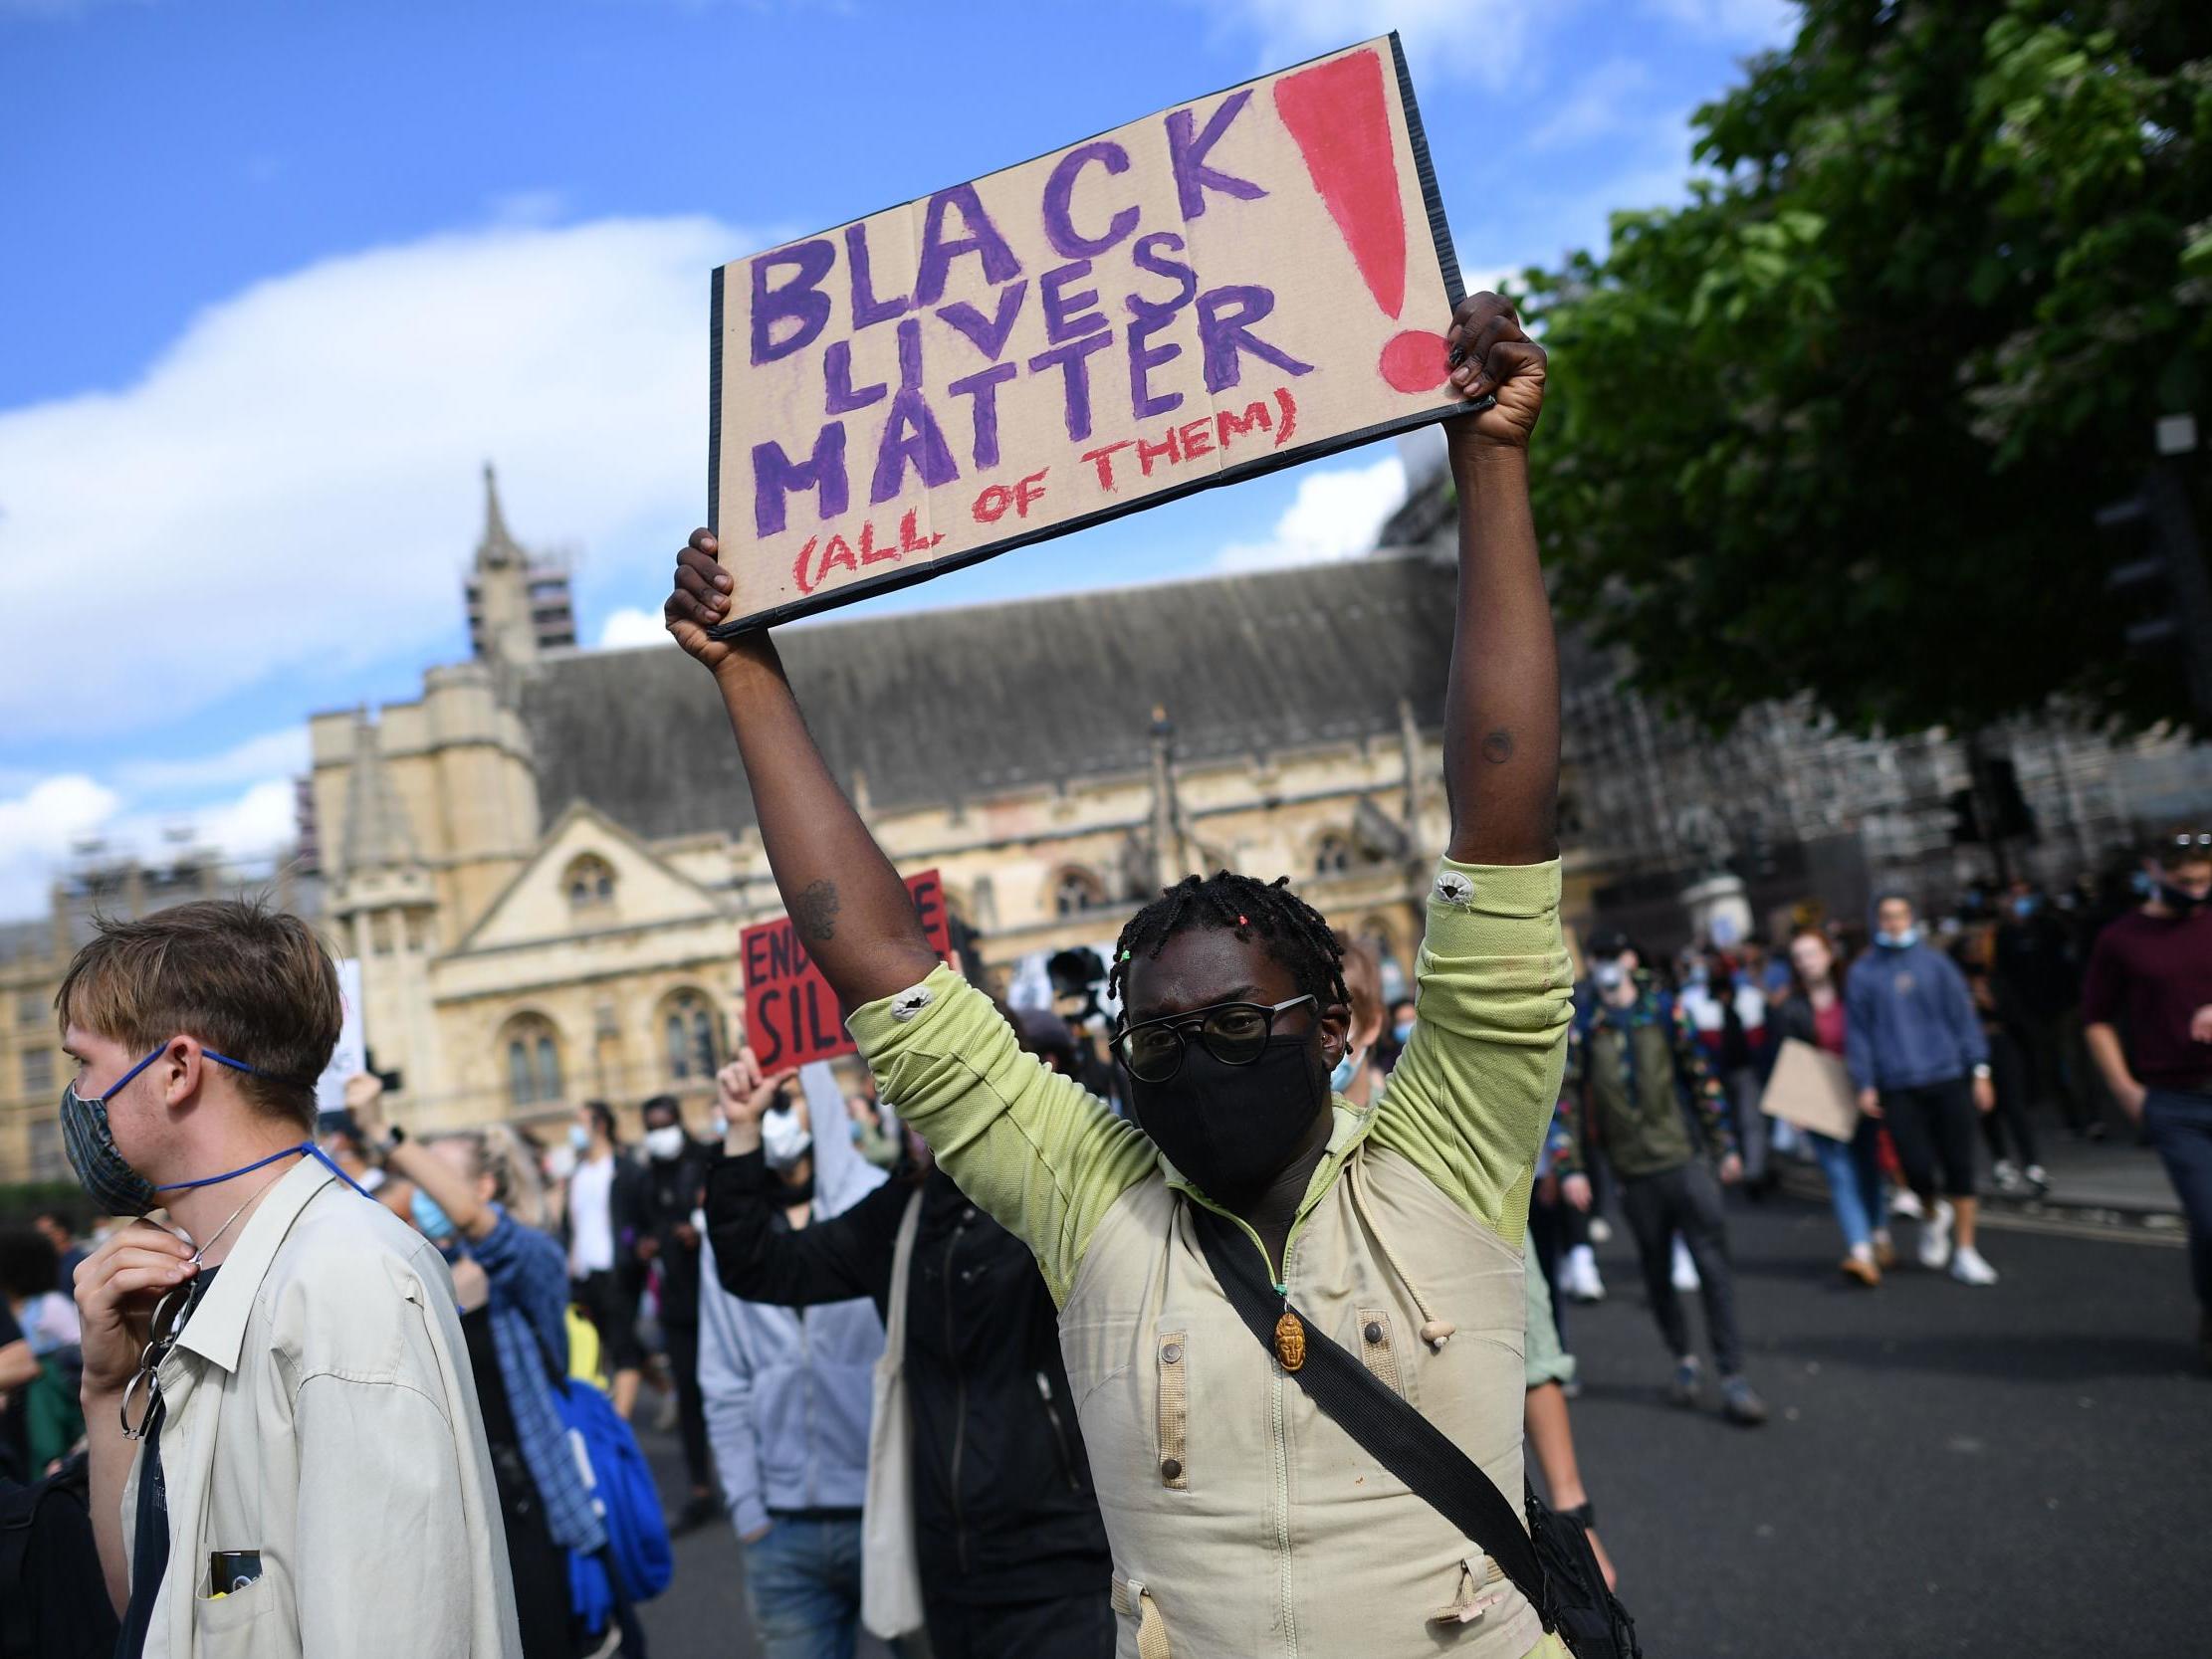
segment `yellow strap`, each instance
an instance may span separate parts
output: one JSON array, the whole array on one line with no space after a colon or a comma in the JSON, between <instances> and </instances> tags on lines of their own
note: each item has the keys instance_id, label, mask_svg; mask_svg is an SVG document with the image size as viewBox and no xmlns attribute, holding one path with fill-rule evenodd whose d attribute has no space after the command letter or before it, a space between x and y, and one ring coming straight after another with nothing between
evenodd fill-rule
<instances>
[{"instance_id":1,"label":"yellow strap","mask_svg":"<svg viewBox=\"0 0 2212 1659\"><path fill-rule=\"evenodd\" d=\"M1165 1624L1150 1593L1141 1583L1132 1584L1115 1574L1112 1583L1112 1605L1117 1613L1138 1618L1137 1647L1138 1659L1172 1659L1169 1639Z\"/></svg>"}]
</instances>

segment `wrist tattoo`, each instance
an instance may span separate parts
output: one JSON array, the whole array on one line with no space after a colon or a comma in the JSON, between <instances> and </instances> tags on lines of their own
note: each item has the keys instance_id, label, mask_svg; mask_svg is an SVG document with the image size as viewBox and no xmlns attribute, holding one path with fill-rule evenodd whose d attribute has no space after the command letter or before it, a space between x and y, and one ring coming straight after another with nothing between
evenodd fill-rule
<instances>
[{"instance_id":1,"label":"wrist tattoo","mask_svg":"<svg viewBox=\"0 0 2212 1659\"><path fill-rule=\"evenodd\" d=\"M1514 743L1510 732L1501 727L1493 730L1484 737L1480 749L1485 760L1493 764L1501 764L1510 759L1514 751Z\"/></svg>"},{"instance_id":2,"label":"wrist tattoo","mask_svg":"<svg viewBox=\"0 0 2212 1659\"><path fill-rule=\"evenodd\" d=\"M792 919L802 936L812 942L833 939L840 901L837 887L828 880L819 880L806 887L797 897L791 908Z\"/></svg>"}]
</instances>

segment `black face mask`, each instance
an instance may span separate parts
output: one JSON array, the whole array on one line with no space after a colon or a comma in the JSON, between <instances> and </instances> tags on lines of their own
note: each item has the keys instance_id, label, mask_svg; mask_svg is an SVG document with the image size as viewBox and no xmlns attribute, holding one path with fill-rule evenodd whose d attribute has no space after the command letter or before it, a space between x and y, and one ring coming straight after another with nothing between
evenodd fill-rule
<instances>
[{"instance_id":1,"label":"black face mask","mask_svg":"<svg viewBox=\"0 0 2212 1659\"><path fill-rule=\"evenodd\" d=\"M815 1194L815 1184L811 1168L804 1179L795 1181L786 1175L778 1175L775 1182L776 1202L789 1206L812 1202Z\"/></svg>"},{"instance_id":2,"label":"black face mask","mask_svg":"<svg viewBox=\"0 0 2212 1659\"><path fill-rule=\"evenodd\" d=\"M1248 1065L1225 1065L1193 1039L1175 1076L1160 1084L1127 1077L1133 1111L1139 1126L1181 1173L1215 1201L1233 1206L1255 1198L1282 1169L1329 1100L1328 1080L1308 1035L1271 1036L1259 1057Z\"/></svg>"},{"instance_id":3,"label":"black face mask","mask_svg":"<svg viewBox=\"0 0 2212 1659\"><path fill-rule=\"evenodd\" d=\"M2182 918L2187 918L2209 902L2207 898L2190 893L2168 882L2159 881L2155 890L2158 901Z\"/></svg>"}]
</instances>

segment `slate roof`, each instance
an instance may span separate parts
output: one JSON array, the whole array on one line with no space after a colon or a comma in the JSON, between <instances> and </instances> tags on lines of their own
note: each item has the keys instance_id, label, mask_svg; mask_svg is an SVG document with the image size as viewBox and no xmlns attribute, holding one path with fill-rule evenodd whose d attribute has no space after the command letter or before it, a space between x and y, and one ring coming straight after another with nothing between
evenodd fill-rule
<instances>
[{"instance_id":1,"label":"slate roof","mask_svg":"<svg viewBox=\"0 0 2212 1659\"><path fill-rule=\"evenodd\" d=\"M970 608L899 614L782 630L778 646L822 753L847 787L860 769L874 809L909 809L1066 779L1147 771L1153 708L1163 704L1176 726L1177 755L1188 763L1399 732L1401 699L1426 730L1439 726L1451 631L1452 573L1430 559L1396 555ZM581 797L647 840L744 828L754 816L725 717L707 677L678 651L661 646L549 655L525 673L519 708L532 736L546 821Z\"/></svg>"}]
</instances>

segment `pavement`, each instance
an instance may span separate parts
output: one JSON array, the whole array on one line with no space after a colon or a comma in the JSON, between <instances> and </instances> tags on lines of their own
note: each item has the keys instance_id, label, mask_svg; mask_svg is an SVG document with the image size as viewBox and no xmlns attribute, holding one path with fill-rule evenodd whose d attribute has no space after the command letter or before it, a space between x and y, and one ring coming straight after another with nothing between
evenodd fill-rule
<instances>
[{"instance_id":1,"label":"pavement","mask_svg":"<svg viewBox=\"0 0 2212 1659\"><path fill-rule=\"evenodd\" d=\"M2212 1381L2194 1368L2195 1310L2175 1237L2008 1208L1983 1242L2002 1283L1977 1291L1920 1271L1897 1270L1875 1292L1847 1285L1835 1268L1841 1249L1826 1205L1782 1192L1757 1205L1731 1197L1730 1223L1750 1375L1773 1409L1769 1425L1748 1431L1664 1402L1667 1361L1644 1305L1625 1234L1599 1250L1611 1298L1568 1311L1568 1344L1581 1359L1583 1390L1572 1411L1585 1476L1649 1659L1917 1659L1927 1655L2088 1656L2209 1652L2202 1591L2212 1580ZM678 1541L676 1583L646 1613L655 1655L754 1659L738 1545L720 1525ZM683 1488L672 1438L644 1435L672 1506ZM2129 1181L2133 1148L2089 1147L2113 1179Z\"/></svg>"}]
</instances>

